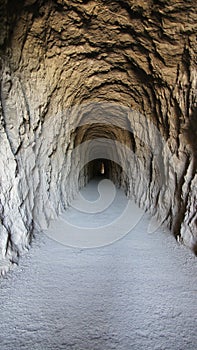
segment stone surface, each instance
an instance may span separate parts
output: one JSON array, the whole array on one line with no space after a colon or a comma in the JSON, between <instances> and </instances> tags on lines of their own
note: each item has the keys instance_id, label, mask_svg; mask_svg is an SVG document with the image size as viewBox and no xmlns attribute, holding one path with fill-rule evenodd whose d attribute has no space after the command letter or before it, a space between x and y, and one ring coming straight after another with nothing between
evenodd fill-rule
<instances>
[{"instance_id":1,"label":"stone surface","mask_svg":"<svg viewBox=\"0 0 197 350\"><path fill-rule=\"evenodd\" d=\"M144 208L150 211L159 223L165 223L180 240L193 249L197 249L196 187L197 183L196 167L197 163L196 144L197 129L196 102L196 4L191 1L176 1L168 0L158 1L89 1L55 0L48 3L41 1L21 1L14 4L8 0L1 3L0 12L2 16L0 36L1 63L0 178L0 241L3 271L12 263L16 263L20 254L29 247L34 232L46 227L51 219L67 206L79 187L84 185L92 175L91 165L82 167L84 161L102 155L108 155L109 176ZM87 142L99 138L112 141L109 147L97 143L93 146ZM114 163L111 159L119 159L127 175ZM72 175L80 173L80 179ZM72 152L77 145L77 151Z\"/></svg>"},{"instance_id":2,"label":"stone surface","mask_svg":"<svg viewBox=\"0 0 197 350\"><path fill-rule=\"evenodd\" d=\"M154 234L147 234L147 228L150 219L148 215L144 214L143 218L124 238L104 247L91 249L74 248L60 244L44 235L38 234L33 244L30 252L20 259L20 265L0 280L0 325L1 331L0 338L1 350L19 349L28 350L104 350L167 350L195 350L197 341L196 324L196 315L197 311L196 294L197 276L196 272L197 260L193 253L182 245L178 244L168 230L160 227ZM100 213L93 214L80 213L71 206L64 214L64 219L75 225L85 225L97 227L110 222L117 217L117 211L121 214L122 210L128 202L124 192L119 189L116 193L115 201L107 208L106 217ZM91 181L81 192L86 199L98 199L98 190L96 181ZM55 220L53 232L59 233L60 220Z\"/></svg>"}]
</instances>

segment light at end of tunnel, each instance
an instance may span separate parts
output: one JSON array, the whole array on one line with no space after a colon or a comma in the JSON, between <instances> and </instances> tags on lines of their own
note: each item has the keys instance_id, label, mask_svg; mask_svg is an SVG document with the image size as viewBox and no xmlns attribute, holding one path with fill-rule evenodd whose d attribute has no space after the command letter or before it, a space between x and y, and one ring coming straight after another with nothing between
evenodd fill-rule
<instances>
[{"instance_id":1,"label":"light at end of tunnel","mask_svg":"<svg viewBox=\"0 0 197 350\"><path fill-rule=\"evenodd\" d=\"M101 173L102 175L106 172L105 171L104 163L101 163Z\"/></svg>"}]
</instances>

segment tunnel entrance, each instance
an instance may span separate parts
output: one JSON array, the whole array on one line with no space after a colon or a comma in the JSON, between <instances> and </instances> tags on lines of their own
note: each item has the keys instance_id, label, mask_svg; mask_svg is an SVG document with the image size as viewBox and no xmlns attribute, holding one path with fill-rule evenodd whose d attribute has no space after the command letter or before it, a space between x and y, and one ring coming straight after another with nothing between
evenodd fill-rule
<instances>
[{"instance_id":1,"label":"tunnel entrance","mask_svg":"<svg viewBox=\"0 0 197 350\"><path fill-rule=\"evenodd\" d=\"M102 177L109 178L109 160L103 159L97 159L92 161L93 175L93 177Z\"/></svg>"},{"instance_id":2,"label":"tunnel entrance","mask_svg":"<svg viewBox=\"0 0 197 350\"><path fill-rule=\"evenodd\" d=\"M117 163L111 160L103 158L99 158L91 161L86 164L81 170L79 176L79 188L85 187L88 183L90 181L93 179L108 179L112 181L116 187L120 188L121 187L126 193L129 186L129 180L125 173L125 172L121 166Z\"/></svg>"},{"instance_id":3,"label":"tunnel entrance","mask_svg":"<svg viewBox=\"0 0 197 350\"><path fill-rule=\"evenodd\" d=\"M128 119L127 110L121 108L110 104L110 108L104 105L105 109L101 104L94 104L89 106L87 110L83 111L81 122L73 132L72 135L74 148L71 148L72 160L71 162L75 179L76 188L79 189L85 187L90 180L96 177L105 178L111 180L117 188L122 188L128 195L131 187L130 183L132 180L130 177L131 168L134 168L135 164L135 146L133 143L133 136L130 130L130 125ZM73 176L71 180L73 183Z\"/></svg>"},{"instance_id":4,"label":"tunnel entrance","mask_svg":"<svg viewBox=\"0 0 197 350\"><path fill-rule=\"evenodd\" d=\"M100 174L103 175L105 174L105 166L103 162L101 163Z\"/></svg>"}]
</instances>

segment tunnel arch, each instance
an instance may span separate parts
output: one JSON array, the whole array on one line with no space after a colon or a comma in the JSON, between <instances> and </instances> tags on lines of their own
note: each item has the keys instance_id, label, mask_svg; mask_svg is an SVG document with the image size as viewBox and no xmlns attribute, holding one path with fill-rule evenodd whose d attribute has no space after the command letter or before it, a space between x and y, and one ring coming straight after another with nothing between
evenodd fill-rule
<instances>
[{"instance_id":1,"label":"tunnel arch","mask_svg":"<svg viewBox=\"0 0 197 350\"><path fill-rule=\"evenodd\" d=\"M129 182L124 182L124 175L119 182L126 190L128 196L133 196L138 204L146 209L160 221L165 223L179 240L195 250L197 245L196 230L196 150L195 143L197 132L194 121L196 106L196 78L195 11L191 11L191 1L180 1L182 11L175 1L164 1L157 4L151 0L145 2L128 0L124 5L122 1L113 2L95 1L66 1L53 0L45 4L41 1L25 0L13 6L10 0L2 2L2 27L0 41L1 63L1 94L0 114L1 149L0 216L0 248L2 257L10 267L12 259L16 259L24 249L28 248L34 233L47 226L50 220L67 207L78 189L79 185L72 175L74 169L79 168L79 159L73 160L74 150L89 141L101 138L110 139L114 142L114 153L123 161L128 172Z\"/></svg>"}]
</instances>

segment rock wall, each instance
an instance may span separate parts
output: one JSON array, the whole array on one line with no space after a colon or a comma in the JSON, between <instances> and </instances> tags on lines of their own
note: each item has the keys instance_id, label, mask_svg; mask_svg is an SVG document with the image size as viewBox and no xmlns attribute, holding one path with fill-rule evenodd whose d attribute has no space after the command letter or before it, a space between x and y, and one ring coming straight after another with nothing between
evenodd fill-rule
<instances>
[{"instance_id":1,"label":"rock wall","mask_svg":"<svg viewBox=\"0 0 197 350\"><path fill-rule=\"evenodd\" d=\"M197 250L197 188L197 156L196 149L197 125L196 102L196 6L194 1L154 0L143 1L61 0L45 1L21 0L14 3L8 0L0 4L1 21L0 40L1 59L0 152L0 237L1 272L6 271L12 263L17 263L19 255L29 247L34 233L47 226L50 219L55 217L62 209L66 208L79 187L85 185L91 175L91 167L84 163L97 158L108 158L111 165L110 177L142 206L155 216L159 223L165 223L179 239L195 251ZM120 168L114 162L118 162L124 171L120 172ZM73 175L80 173L80 179Z\"/></svg>"}]
</instances>

